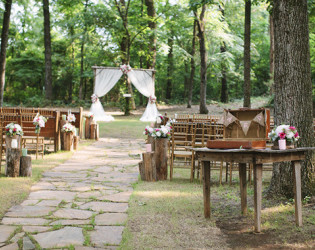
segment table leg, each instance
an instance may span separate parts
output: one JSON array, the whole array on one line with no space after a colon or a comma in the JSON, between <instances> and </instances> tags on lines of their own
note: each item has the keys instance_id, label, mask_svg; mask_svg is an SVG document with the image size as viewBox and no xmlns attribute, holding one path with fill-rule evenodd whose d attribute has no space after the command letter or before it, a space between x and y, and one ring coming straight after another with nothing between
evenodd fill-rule
<instances>
[{"instance_id":1,"label":"table leg","mask_svg":"<svg viewBox=\"0 0 315 250\"><path fill-rule=\"evenodd\" d=\"M204 206L204 214L205 218L210 218L210 162L208 161L202 161L203 175L203 188Z\"/></svg>"},{"instance_id":2,"label":"table leg","mask_svg":"<svg viewBox=\"0 0 315 250\"><path fill-rule=\"evenodd\" d=\"M246 173L246 163L239 163L239 174L240 184L241 202L241 211L243 215L246 215L247 213L247 190Z\"/></svg>"},{"instance_id":3,"label":"table leg","mask_svg":"<svg viewBox=\"0 0 315 250\"><path fill-rule=\"evenodd\" d=\"M292 161L293 172L294 186L294 190L295 208L295 217L296 225L300 227L301 225L302 227L302 207L301 188L301 166L300 161L294 161L293 163Z\"/></svg>"},{"instance_id":4,"label":"table leg","mask_svg":"<svg viewBox=\"0 0 315 250\"><path fill-rule=\"evenodd\" d=\"M259 233L260 231L261 233L261 212L262 192L262 164L255 164L253 165L254 171L254 212L255 228L255 232Z\"/></svg>"}]
</instances>

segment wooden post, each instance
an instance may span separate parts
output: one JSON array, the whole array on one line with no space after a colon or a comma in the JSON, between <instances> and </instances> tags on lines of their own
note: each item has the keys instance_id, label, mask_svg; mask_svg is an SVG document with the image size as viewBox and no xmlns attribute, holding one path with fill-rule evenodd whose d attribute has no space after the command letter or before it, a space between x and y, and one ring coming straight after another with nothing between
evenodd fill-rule
<instances>
[{"instance_id":1,"label":"wooden post","mask_svg":"<svg viewBox=\"0 0 315 250\"><path fill-rule=\"evenodd\" d=\"M262 188L262 164L255 164L255 162L253 166L254 174L254 212L255 228L255 232L260 233L261 231L261 216Z\"/></svg>"},{"instance_id":2,"label":"wooden post","mask_svg":"<svg viewBox=\"0 0 315 250\"><path fill-rule=\"evenodd\" d=\"M85 139L90 139L90 128L91 120L93 119L86 117L85 124Z\"/></svg>"},{"instance_id":3,"label":"wooden post","mask_svg":"<svg viewBox=\"0 0 315 250\"><path fill-rule=\"evenodd\" d=\"M73 149L76 150L78 149L78 145L79 139L81 137L77 136L74 136L73 139Z\"/></svg>"},{"instance_id":4,"label":"wooden post","mask_svg":"<svg viewBox=\"0 0 315 250\"><path fill-rule=\"evenodd\" d=\"M55 126L55 133L54 148L54 152L56 152L61 149L60 140L60 130L59 126L60 118L60 111L55 111L55 117L56 121Z\"/></svg>"},{"instance_id":5,"label":"wooden post","mask_svg":"<svg viewBox=\"0 0 315 250\"><path fill-rule=\"evenodd\" d=\"M32 175L32 169L31 156L22 156L20 159L20 176L25 177L31 177Z\"/></svg>"},{"instance_id":6,"label":"wooden post","mask_svg":"<svg viewBox=\"0 0 315 250\"><path fill-rule=\"evenodd\" d=\"M296 226L301 227L303 223L302 220L302 205L301 186L301 165L299 161L295 161L293 162L292 163L293 170L294 186L294 190L295 210L295 216Z\"/></svg>"},{"instance_id":7,"label":"wooden post","mask_svg":"<svg viewBox=\"0 0 315 250\"><path fill-rule=\"evenodd\" d=\"M246 174L246 163L239 163L239 174L240 184L241 202L241 211L243 215L246 215L247 213L247 191Z\"/></svg>"},{"instance_id":8,"label":"wooden post","mask_svg":"<svg viewBox=\"0 0 315 250\"><path fill-rule=\"evenodd\" d=\"M153 181L157 180L157 173L155 161L154 152L145 152L147 153L142 153L143 157L144 173L146 182L147 181Z\"/></svg>"},{"instance_id":9,"label":"wooden post","mask_svg":"<svg viewBox=\"0 0 315 250\"><path fill-rule=\"evenodd\" d=\"M37 133L36 142L36 161L38 157L38 149L39 137L39 133Z\"/></svg>"},{"instance_id":10,"label":"wooden post","mask_svg":"<svg viewBox=\"0 0 315 250\"><path fill-rule=\"evenodd\" d=\"M90 124L90 139L94 139L92 140L96 139L97 135L98 125L96 122L94 122Z\"/></svg>"},{"instance_id":11,"label":"wooden post","mask_svg":"<svg viewBox=\"0 0 315 250\"><path fill-rule=\"evenodd\" d=\"M83 137L83 107L80 107L79 112L80 121L79 124L79 134L78 134L82 139Z\"/></svg>"},{"instance_id":12,"label":"wooden post","mask_svg":"<svg viewBox=\"0 0 315 250\"><path fill-rule=\"evenodd\" d=\"M98 141L99 139L99 124L96 124L95 136L95 140Z\"/></svg>"},{"instance_id":13,"label":"wooden post","mask_svg":"<svg viewBox=\"0 0 315 250\"><path fill-rule=\"evenodd\" d=\"M156 138L155 141L155 150L154 157L155 155L156 172L157 180L166 180L167 178L168 157L167 153L168 145L168 139L166 138Z\"/></svg>"},{"instance_id":14,"label":"wooden post","mask_svg":"<svg viewBox=\"0 0 315 250\"><path fill-rule=\"evenodd\" d=\"M208 161L202 161L203 177L203 188L204 206L204 214L205 218L210 218L211 211L210 206L210 167L210 162Z\"/></svg>"},{"instance_id":15,"label":"wooden post","mask_svg":"<svg viewBox=\"0 0 315 250\"><path fill-rule=\"evenodd\" d=\"M18 177L20 173L20 158L21 152L20 148L7 148L7 157L6 162L7 160L6 169L6 176L11 177Z\"/></svg>"}]
</instances>

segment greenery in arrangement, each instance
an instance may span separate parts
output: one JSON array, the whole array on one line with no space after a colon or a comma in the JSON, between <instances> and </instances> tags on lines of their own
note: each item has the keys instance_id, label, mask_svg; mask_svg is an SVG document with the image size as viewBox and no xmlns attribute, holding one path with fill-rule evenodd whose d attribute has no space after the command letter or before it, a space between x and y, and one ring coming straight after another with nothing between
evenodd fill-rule
<instances>
[{"instance_id":1,"label":"greenery in arrangement","mask_svg":"<svg viewBox=\"0 0 315 250\"><path fill-rule=\"evenodd\" d=\"M11 123L9 124L5 127L5 132L7 136L12 136L17 135L21 136L23 135L23 131L20 125L18 124Z\"/></svg>"}]
</instances>

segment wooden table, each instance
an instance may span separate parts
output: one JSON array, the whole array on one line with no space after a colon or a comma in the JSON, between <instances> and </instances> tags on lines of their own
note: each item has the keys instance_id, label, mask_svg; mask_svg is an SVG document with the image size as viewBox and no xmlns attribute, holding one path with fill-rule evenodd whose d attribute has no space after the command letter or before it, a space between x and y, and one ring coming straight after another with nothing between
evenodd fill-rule
<instances>
[{"instance_id":1,"label":"wooden table","mask_svg":"<svg viewBox=\"0 0 315 250\"><path fill-rule=\"evenodd\" d=\"M239 163L240 189L241 195L241 208L242 214L247 214L247 194L246 171L246 164L249 163L253 164L254 176L254 210L255 232L261 232L261 212L262 190L262 169L264 163L269 163L290 161L293 169L294 189L295 211L296 226L302 226L302 213L301 190L301 166L300 161L305 159L305 153L310 150L314 150L315 148L301 148L282 150L260 149L224 149L193 148L202 165L204 177L203 185L204 211L205 218L210 218L210 168L211 170L210 162L215 161L234 162Z\"/></svg>"}]
</instances>

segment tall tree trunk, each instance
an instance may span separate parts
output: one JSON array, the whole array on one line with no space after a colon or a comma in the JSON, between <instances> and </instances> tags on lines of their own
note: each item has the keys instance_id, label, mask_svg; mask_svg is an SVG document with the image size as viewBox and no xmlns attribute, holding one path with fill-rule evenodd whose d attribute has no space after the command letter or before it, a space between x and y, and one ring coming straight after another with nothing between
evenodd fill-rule
<instances>
[{"instance_id":1,"label":"tall tree trunk","mask_svg":"<svg viewBox=\"0 0 315 250\"><path fill-rule=\"evenodd\" d=\"M53 96L52 81L52 70L51 49L51 44L50 23L50 19L49 4L49 0L43 0L43 4L44 24L44 34L45 54L45 93L46 99L51 100L52 100Z\"/></svg>"},{"instance_id":2,"label":"tall tree trunk","mask_svg":"<svg viewBox=\"0 0 315 250\"><path fill-rule=\"evenodd\" d=\"M222 77L221 78L221 99L220 97L221 102L226 103L228 102L228 90L226 72L226 65L224 59L222 63L221 61L221 73ZM225 42L223 41L220 47L220 51L222 55L224 53L227 51ZM219 5L219 8L221 12L222 16L221 21L224 22L225 20L224 6Z\"/></svg>"},{"instance_id":3,"label":"tall tree trunk","mask_svg":"<svg viewBox=\"0 0 315 250\"><path fill-rule=\"evenodd\" d=\"M72 26L70 27L71 43L71 63L69 71L69 91L68 102L71 103L72 101L73 88L74 74L75 60L75 56L74 39L75 34L74 30L74 26Z\"/></svg>"},{"instance_id":4,"label":"tall tree trunk","mask_svg":"<svg viewBox=\"0 0 315 250\"><path fill-rule=\"evenodd\" d=\"M296 126L301 138L298 142L298 146L305 147L314 146L314 141L312 111L312 89L310 59L309 37L307 0L274 0L273 16L274 20L275 60L274 74L275 84L275 125L288 124ZM292 169L285 163L275 164L269 190L272 193L282 194L289 197L293 197ZM303 162L302 167L302 191L303 195L310 194L311 190L310 183L311 183L310 166L311 154L307 154L307 161Z\"/></svg>"},{"instance_id":5,"label":"tall tree trunk","mask_svg":"<svg viewBox=\"0 0 315 250\"><path fill-rule=\"evenodd\" d=\"M192 102L192 98L194 82L195 68L195 58L194 60L196 49L196 38L197 26L197 22L198 21L194 20L193 29L192 47L191 54L191 63L190 61L191 66L190 77L188 89L188 99L187 108L191 108Z\"/></svg>"},{"instance_id":6,"label":"tall tree trunk","mask_svg":"<svg viewBox=\"0 0 315 250\"><path fill-rule=\"evenodd\" d=\"M11 9L12 4L12 0L7 0L5 3L5 9L3 19L3 23L1 37L1 42L0 61L0 102L1 108L3 105L3 99L5 83L5 79L6 59L6 53L8 41L8 37L10 21Z\"/></svg>"},{"instance_id":7,"label":"tall tree trunk","mask_svg":"<svg viewBox=\"0 0 315 250\"><path fill-rule=\"evenodd\" d=\"M250 108L251 106L250 95L251 97L251 81L250 77L251 67L250 48L251 38L251 0L245 0L245 22L244 43L244 83L243 87L244 95L244 101L243 106L246 107Z\"/></svg>"},{"instance_id":8,"label":"tall tree trunk","mask_svg":"<svg viewBox=\"0 0 315 250\"><path fill-rule=\"evenodd\" d=\"M84 79L83 72L84 74L84 50L86 38L87 29L86 16L88 5L88 0L85 1L84 16L84 29L81 42L80 61L80 77L79 94L79 99L82 100L82 94Z\"/></svg>"},{"instance_id":9,"label":"tall tree trunk","mask_svg":"<svg viewBox=\"0 0 315 250\"><path fill-rule=\"evenodd\" d=\"M270 89L270 93L272 96L273 92L273 88L274 74L274 27L273 16L270 12L269 22L269 26L270 40L270 51L269 55L270 61L270 80L272 81L272 85Z\"/></svg>"},{"instance_id":10,"label":"tall tree trunk","mask_svg":"<svg viewBox=\"0 0 315 250\"><path fill-rule=\"evenodd\" d=\"M184 98L187 98L188 96L189 86L190 82L190 78L188 77L189 69L189 63L186 61L185 60L184 66L185 70L184 77Z\"/></svg>"},{"instance_id":11,"label":"tall tree trunk","mask_svg":"<svg viewBox=\"0 0 315 250\"><path fill-rule=\"evenodd\" d=\"M169 49L168 54L168 59L167 74L167 78L166 95L166 99L169 101L171 99L172 95L172 80L174 68L173 53L173 41L174 43L173 37L169 37L168 40L168 45Z\"/></svg>"},{"instance_id":12,"label":"tall tree trunk","mask_svg":"<svg viewBox=\"0 0 315 250\"><path fill-rule=\"evenodd\" d=\"M156 34L156 19L155 21L156 16L156 12L154 6L154 0L145 0L145 3L147 7L147 13L150 19L148 25L151 30L151 32L149 38L149 50L150 60L147 61L147 65L149 69L153 69L155 68L156 60L156 45L157 41Z\"/></svg>"},{"instance_id":13,"label":"tall tree trunk","mask_svg":"<svg viewBox=\"0 0 315 250\"><path fill-rule=\"evenodd\" d=\"M129 65L130 61L130 35L128 27L128 13L130 2L130 0L127 1L127 4L125 0L119 0L119 3L115 0L115 4L121 18L122 19L125 33L123 36L120 45L121 43L122 63L128 65ZM132 95L130 99L133 111L134 110L136 109L135 100L134 102L133 92L130 80L127 80L129 78L126 78L126 85L127 87L128 93Z\"/></svg>"},{"instance_id":14,"label":"tall tree trunk","mask_svg":"<svg viewBox=\"0 0 315 250\"><path fill-rule=\"evenodd\" d=\"M197 12L194 12L197 21L198 29L199 44L200 50L200 61L201 59L200 66L200 79L201 77L200 86L200 114L208 114L208 109L206 105L206 99L207 79L207 73L206 75L207 67L207 60L206 47L205 32L205 28L204 17L206 9L205 3L202 7L201 13L198 19Z\"/></svg>"},{"instance_id":15,"label":"tall tree trunk","mask_svg":"<svg viewBox=\"0 0 315 250\"><path fill-rule=\"evenodd\" d=\"M221 82L221 102L223 103L227 103L228 101L228 87L226 73L226 67L225 62L222 62L221 65L221 75L222 73ZM220 48L221 53L225 53L226 51L226 45L224 41Z\"/></svg>"}]
</instances>

